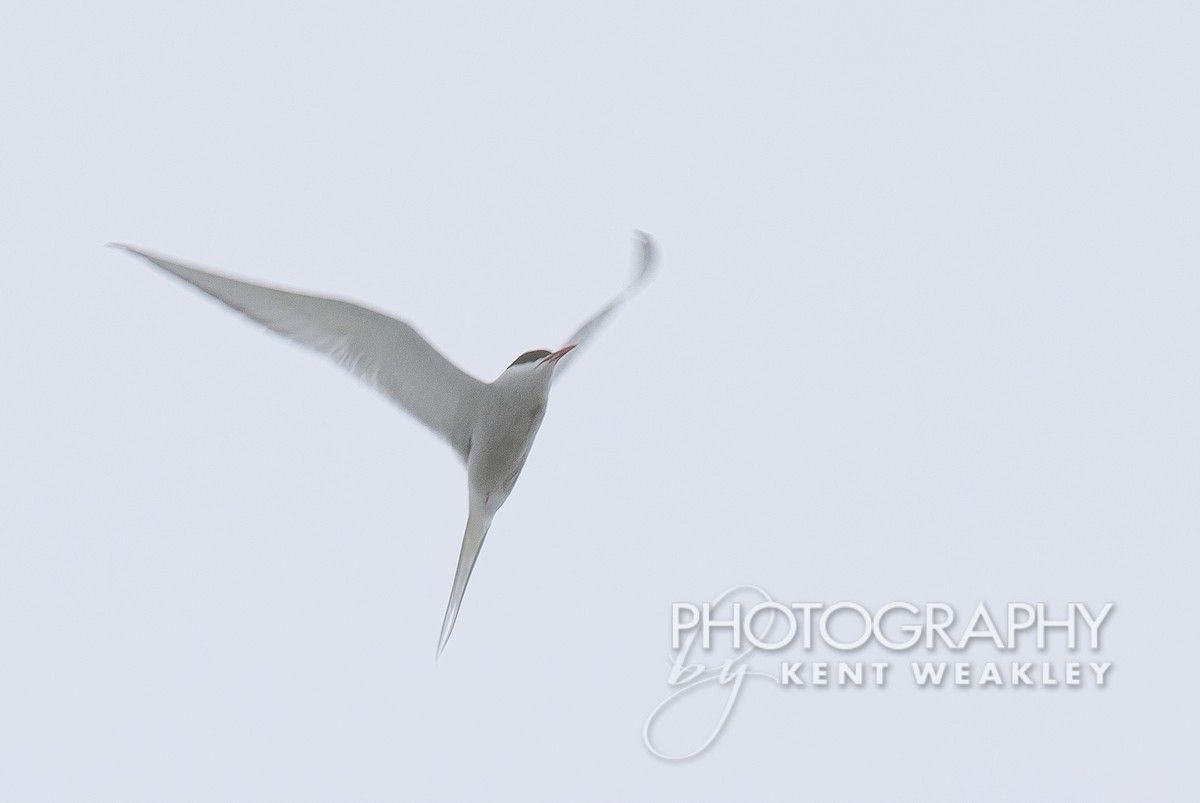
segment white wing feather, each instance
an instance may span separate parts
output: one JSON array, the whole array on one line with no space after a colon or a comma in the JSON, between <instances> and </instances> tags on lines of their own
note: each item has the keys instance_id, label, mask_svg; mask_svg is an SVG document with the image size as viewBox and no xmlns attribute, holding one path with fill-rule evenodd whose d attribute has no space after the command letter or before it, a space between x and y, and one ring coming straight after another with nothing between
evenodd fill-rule
<instances>
[{"instance_id":1,"label":"white wing feather","mask_svg":"<svg viewBox=\"0 0 1200 803\"><path fill-rule=\"evenodd\" d=\"M371 309L347 301L307 295L249 283L182 264L127 245L111 244L138 256L194 286L273 331L328 356L396 403L446 440L465 462L469 448L471 428L483 383L453 365L408 324Z\"/></svg>"},{"instance_id":2,"label":"white wing feather","mask_svg":"<svg viewBox=\"0 0 1200 803\"><path fill-rule=\"evenodd\" d=\"M654 239L647 233L635 230L634 245L634 273L626 287L580 326L563 345L576 345L577 347L560 359L555 368L554 377L557 379L580 352L585 344L600 330L610 315L638 292L660 262L660 251Z\"/></svg>"}]
</instances>

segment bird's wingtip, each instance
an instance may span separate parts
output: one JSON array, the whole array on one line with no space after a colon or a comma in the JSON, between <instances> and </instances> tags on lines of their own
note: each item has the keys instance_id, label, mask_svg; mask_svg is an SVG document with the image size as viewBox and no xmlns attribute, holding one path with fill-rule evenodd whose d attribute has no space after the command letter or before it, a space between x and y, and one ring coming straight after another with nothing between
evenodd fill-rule
<instances>
[{"instance_id":1,"label":"bird's wingtip","mask_svg":"<svg viewBox=\"0 0 1200 803\"><path fill-rule=\"evenodd\" d=\"M659 261L660 251L654 237L645 231L638 229L634 229L634 238L637 245L640 250L638 262L638 271L641 276L647 275L652 269L656 268Z\"/></svg>"},{"instance_id":2,"label":"bird's wingtip","mask_svg":"<svg viewBox=\"0 0 1200 803\"><path fill-rule=\"evenodd\" d=\"M105 247L111 248L144 258L151 259L150 255L136 246L121 242L113 241L105 244Z\"/></svg>"}]
</instances>

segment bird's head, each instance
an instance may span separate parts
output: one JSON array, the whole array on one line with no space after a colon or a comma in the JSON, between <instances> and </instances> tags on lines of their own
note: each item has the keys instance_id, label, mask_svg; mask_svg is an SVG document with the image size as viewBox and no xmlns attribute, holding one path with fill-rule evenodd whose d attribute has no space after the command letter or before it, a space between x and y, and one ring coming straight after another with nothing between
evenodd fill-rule
<instances>
[{"instance_id":1,"label":"bird's head","mask_svg":"<svg viewBox=\"0 0 1200 803\"><path fill-rule=\"evenodd\" d=\"M553 352L542 349L525 352L512 362L505 373L524 374L544 371L551 368L563 357L576 347L572 344Z\"/></svg>"}]
</instances>

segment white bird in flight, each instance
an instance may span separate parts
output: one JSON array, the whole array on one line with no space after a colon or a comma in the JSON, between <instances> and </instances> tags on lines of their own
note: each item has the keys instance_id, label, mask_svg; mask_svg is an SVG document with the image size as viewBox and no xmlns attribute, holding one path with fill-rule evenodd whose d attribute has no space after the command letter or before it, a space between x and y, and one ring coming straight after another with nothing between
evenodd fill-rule
<instances>
[{"instance_id":1,"label":"white bird in flight","mask_svg":"<svg viewBox=\"0 0 1200 803\"><path fill-rule=\"evenodd\" d=\"M470 376L445 358L408 323L348 301L310 295L254 284L189 266L125 244L109 244L143 258L279 334L326 355L376 389L447 441L467 468L469 499L468 519L437 650L439 658L451 634L472 571L493 518L514 487L543 418L552 381L615 310L636 293L658 263L658 250L650 235L635 231L635 271L627 287L583 323L558 351L532 350L521 355L490 384Z\"/></svg>"}]
</instances>

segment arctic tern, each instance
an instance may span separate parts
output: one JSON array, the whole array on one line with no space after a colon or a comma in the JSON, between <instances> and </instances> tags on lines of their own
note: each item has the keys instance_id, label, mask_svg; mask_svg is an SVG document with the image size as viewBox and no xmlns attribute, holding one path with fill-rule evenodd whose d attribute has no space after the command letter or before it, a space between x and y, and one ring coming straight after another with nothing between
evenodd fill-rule
<instances>
[{"instance_id":1,"label":"arctic tern","mask_svg":"<svg viewBox=\"0 0 1200 803\"><path fill-rule=\"evenodd\" d=\"M406 322L349 301L304 294L256 284L190 266L129 245L109 244L141 257L277 333L328 356L394 402L447 441L466 465L469 496L468 519L436 653L440 657L453 629L470 575L494 516L513 489L544 416L551 383L619 306L632 297L649 277L658 261L658 250L652 237L635 231L634 274L625 288L579 327L559 350L527 350L491 383L478 380L451 363Z\"/></svg>"}]
</instances>

